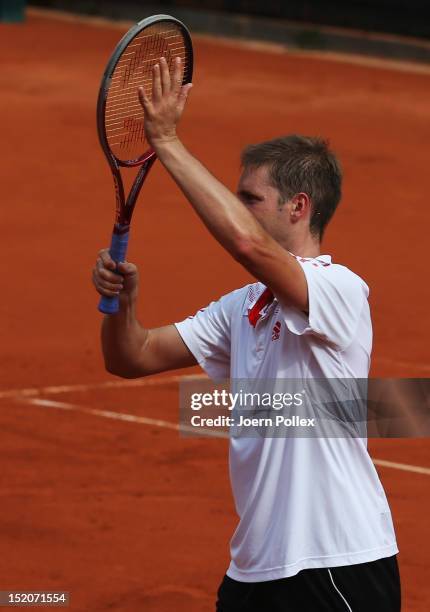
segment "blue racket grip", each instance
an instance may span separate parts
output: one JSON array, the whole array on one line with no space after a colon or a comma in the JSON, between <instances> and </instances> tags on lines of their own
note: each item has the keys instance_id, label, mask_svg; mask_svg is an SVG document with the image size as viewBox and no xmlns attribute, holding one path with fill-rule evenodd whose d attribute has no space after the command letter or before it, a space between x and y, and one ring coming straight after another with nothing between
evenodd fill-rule
<instances>
[{"instance_id":1,"label":"blue racket grip","mask_svg":"<svg viewBox=\"0 0 430 612\"><path fill-rule=\"evenodd\" d=\"M114 231L112 235L111 245L109 251L113 260L117 263L125 261L129 237L129 229L123 233L118 233ZM102 296L98 307L99 311L105 314L116 314L119 310L119 297L117 296L110 297Z\"/></svg>"}]
</instances>

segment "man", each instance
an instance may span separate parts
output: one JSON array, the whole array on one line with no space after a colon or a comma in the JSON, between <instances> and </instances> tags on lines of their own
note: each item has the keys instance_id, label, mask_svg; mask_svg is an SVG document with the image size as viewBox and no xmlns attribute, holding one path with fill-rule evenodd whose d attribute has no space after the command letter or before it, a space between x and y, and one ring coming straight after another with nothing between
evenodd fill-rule
<instances>
[{"instance_id":1,"label":"man","mask_svg":"<svg viewBox=\"0 0 430 612\"><path fill-rule=\"evenodd\" d=\"M366 283L346 268L332 263L329 256L320 254L320 240L341 196L341 174L337 160L322 140L293 135L246 148L242 158L243 170L236 196L217 180L185 148L176 135L176 125L184 109L190 86L181 87L181 64L177 60L172 79L164 59L154 68L152 101L140 89L140 100L144 108L146 133L162 164L176 181L207 228L223 247L260 281L226 295L181 323L147 331L134 316L138 287L136 266L123 262L116 268L106 249L101 251L93 274L95 286L102 295L120 295L120 313L104 317L102 329L103 350L107 371L123 377L138 377L198 363L215 379L367 378L369 369L372 337ZM396 558L397 548L388 502L362 438L235 438L230 439L230 468L233 492L240 521L231 542L231 564L218 591L217 612L346 612L400 611L400 585Z\"/></svg>"}]
</instances>

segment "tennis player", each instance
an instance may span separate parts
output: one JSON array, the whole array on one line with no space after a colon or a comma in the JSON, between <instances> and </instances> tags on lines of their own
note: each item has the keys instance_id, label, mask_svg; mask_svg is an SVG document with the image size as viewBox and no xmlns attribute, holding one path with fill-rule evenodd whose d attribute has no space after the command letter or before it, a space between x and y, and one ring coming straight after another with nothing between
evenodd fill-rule
<instances>
[{"instance_id":1,"label":"tennis player","mask_svg":"<svg viewBox=\"0 0 430 612\"><path fill-rule=\"evenodd\" d=\"M100 252L93 274L95 287L101 295L120 295L120 313L105 316L102 326L102 345L107 371L129 379L198 364L214 379L367 378L369 369L372 339L367 286L361 278L319 251L323 233L341 198L341 171L335 156L322 139L293 135L250 146L242 153L242 171L236 196L228 190L187 150L177 136L176 127L184 109L190 86L181 87L179 62L171 79L165 60L154 68L152 101L140 90L140 99L145 111L146 133L159 158L214 238L259 281L232 292L184 321L156 329L145 329L137 320L138 271L132 263L120 263L117 270L106 248ZM363 438L299 438L239 437L230 439L230 469L233 493L240 521L231 541L231 562L217 593L217 612L399 612L400 608L400 582L396 555L398 551L389 505Z\"/></svg>"}]
</instances>

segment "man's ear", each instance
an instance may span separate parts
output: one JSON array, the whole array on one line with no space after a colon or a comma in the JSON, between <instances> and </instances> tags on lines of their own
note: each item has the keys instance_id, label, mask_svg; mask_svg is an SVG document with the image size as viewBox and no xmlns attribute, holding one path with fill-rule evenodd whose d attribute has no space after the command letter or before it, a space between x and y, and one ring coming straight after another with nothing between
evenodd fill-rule
<instances>
[{"instance_id":1,"label":"man's ear","mask_svg":"<svg viewBox=\"0 0 430 612\"><path fill-rule=\"evenodd\" d=\"M291 199L291 203L290 214L292 222L296 222L302 219L309 213L310 207L310 199L308 195L303 192L294 195Z\"/></svg>"}]
</instances>

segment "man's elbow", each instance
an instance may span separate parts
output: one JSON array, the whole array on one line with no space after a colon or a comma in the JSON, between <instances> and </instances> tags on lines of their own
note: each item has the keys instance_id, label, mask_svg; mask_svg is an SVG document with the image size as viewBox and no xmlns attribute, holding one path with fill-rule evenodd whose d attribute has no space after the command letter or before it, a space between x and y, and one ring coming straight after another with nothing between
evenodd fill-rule
<instances>
[{"instance_id":1,"label":"man's elbow","mask_svg":"<svg viewBox=\"0 0 430 612\"><path fill-rule=\"evenodd\" d=\"M129 364L112 363L105 359L105 369L108 373L121 378L128 379L134 379L144 377L150 374L150 372L143 371L141 367L132 366Z\"/></svg>"},{"instance_id":2,"label":"man's elbow","mask_svg":"<svg viewBox=\"0 0 430 612\"><path fill-rule=\"evenodd\" d=\"M245 267L253 269L255 264L263 255L267 250L267 240L265 236L243 235L236 239L234 247L234 258Z\"/></svg>"}]
</instances>

